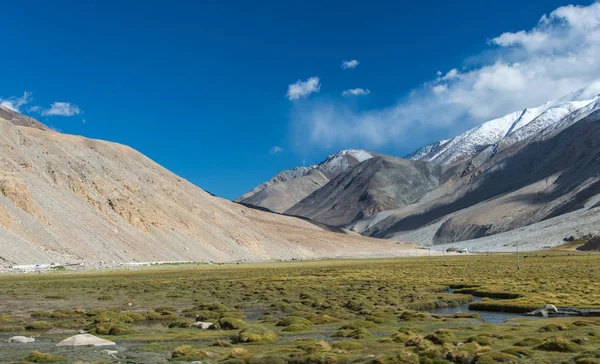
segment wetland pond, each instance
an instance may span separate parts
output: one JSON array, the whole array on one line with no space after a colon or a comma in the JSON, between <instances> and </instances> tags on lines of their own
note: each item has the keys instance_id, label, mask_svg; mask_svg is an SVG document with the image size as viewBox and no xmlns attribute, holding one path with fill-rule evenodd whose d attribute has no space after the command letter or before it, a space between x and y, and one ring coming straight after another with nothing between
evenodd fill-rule
<instances>
[{"instance_id":1,"label":"wetland pond","mask_svg":"<svg viewBox=\"0 0 600 364\"><path fill-rule=\"evenodd\" d=\"M485 323L496 324L504 323L507 319L518 318L539 319L543 317L535 316L526 316L519 313L499 312L472 310L468 309L470 304L481 301L485 297L480 297L474 296L474 300L459 306L453 307L442 307L425 310L429 313L451 315L460 312L478 313ZM449 289L448 293L454 293L454 289ZM489 298L493 300L501 300L497 298Z\"/></svg>"}]
</instances>

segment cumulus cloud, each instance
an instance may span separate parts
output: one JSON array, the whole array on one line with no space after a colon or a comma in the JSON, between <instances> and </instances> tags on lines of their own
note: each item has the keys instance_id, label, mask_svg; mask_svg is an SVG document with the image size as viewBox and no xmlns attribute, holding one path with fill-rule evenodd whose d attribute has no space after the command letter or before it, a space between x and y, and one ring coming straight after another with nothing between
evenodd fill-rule
<instances>
[{"instance_id":1,"label":"cumulus cloud","mask_svg":"<svg viewBox=\"0 0 600 364\"><path fill-rule=\"evenodd\" d=\"M282 152L283 152L283 148L282 148L278 146L272 146L274 147L270 148L269 153L272 154L276 154Z\"/></svg>"},{"instance_id":2,"label":"cumulus cloud","mask_svg":"<svg viewBox=\"0 0 600 364\"><path fill-rule=\"evenodd\" d=\"M342 96L353 96L368 95L370 94L370 90L369 89L355 88L353 89L349 89L342 92Z\"/></svg>"},{"instance_id":3,"label":"cumulus cloud","mask_svg":"<svg viewBox=\"0 0 600 364\"><path fill-rule=\"evenodd\" d=\"M297 137L313 146L332 147L343 147L350 144L366 147L380 147L386 145L402 146L406 148L419 147L417 143L432 142L432 138L444 138L454 135L482 122L528 107L534 107L589 85L600 77L600 3L596 2L588 6L563 6L540 18L539 22L530 29L500 34L488 40L488 48L482 54L476 55L446 72L437 72L436 77L412 90L396 104L377 110L359 110L340 100L316 99L305 105L296 105L292 115L292 125Z\"/></svg>"},{"instance_id":4,"label":"cumulus cloud","mask_svg":"<svg viewBox=\"0 0 600 364\"><path fill-rule=\"evenodd\" d=\"M47 116L72 116L81 114L82 112L78 106L72 103L68 102L54 102L49 109L42 110L42 115Z\"/></svg>"},{"instance_id":5,"label":"cumulus cloud","mask_svg":"<svg viewBox=\"0 0 600 364\"><path fill-rule=\"evenodd\" d=\"M353 69L357 67L358 66L360 62L356 60L344 60L343 62L342 60L341 68L344 69Z\"/></svg>"},{"instance_id":6,"label":"cumulus cloud","mask_svg":"<svg viewBox=\"0 0 600 364\"><path fill-rule=\"evenodd\" d=\"M320 89L321 85L318 77L311 77L305 81L299 80L295 83L288 86L287 96L289 100L296 100L309 95L314 92L318 93Z\"/></svg>"},{"instance_id":7,"label":"cumulus cloud","mask_svg":"<svg viewBox=\"0 0 600 364\"><path fill-rule=\"evenodd\" d=\"M18 97L0 98L0 105L1 105L13 111L20 112L20 108L28 103L32 100L32 92L25 91L22 97Z\"/></svg>"}]
</instances>

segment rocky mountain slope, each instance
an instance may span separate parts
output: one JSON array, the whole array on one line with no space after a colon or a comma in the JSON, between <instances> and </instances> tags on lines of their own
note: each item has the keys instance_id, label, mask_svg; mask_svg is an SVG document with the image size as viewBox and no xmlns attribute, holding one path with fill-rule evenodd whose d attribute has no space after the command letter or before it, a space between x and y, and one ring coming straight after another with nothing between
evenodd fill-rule
<instances>
[{"instance_id":1,"label":"rocky mountain slope","mask_svg":"<svg viewBox=\"0 0 600 364\"><path fill-rule=\"evenodd\" d=\"M478 241L496 249L512 246L510 241L500 244L503 236L531 246L557 245L563 236L586 232L594 233L600 219L600 162L599 98L600 81L587 87L535 108L524 109L484 123L449 140L439 141L418 149L405 160L379 154L353 166L329 181L323 179L311 186L312 192L288 209L285 213L344 228L372 237L413 241L420 244L444 246L461 242L475 248ZM296 187L291 184L285 194L290 195Z\"/></svg>"},{"instance_id":2,"label":"rocky mountain slope","mask_svg":"<svg viewBox=\"0 0 600 364\"><path fill-rule=\"evenodd\" d=\"M441 186L424 197L420 203L379 214L353 227L368 236L390 238L409 238L422 244L444 244L468 241L534 225L550 219L570 218L572 231L579 231L579 223L586 224L586 230L593 227L593 218L597 227L600 209L600 100L568 115L527 140L514 140L510 143L498 143L476 167L472 165L457 178Z\"/></svg>"},{"instance_id":3,"label":"rocky mountain slope","mask_svg":"<svg viewBox=\"0 0 600 364\"><path fill-rule=\"evenodd\" d=\"M358 235L332 233L325 227L307 220L260 211L215 197L165 169L138 152L124 145L58 133L50 130L38 122L3 108L0 112L0 260L0 266L20 264L80 262L181 261L220 261L310 258L347 256L388 256L415 253L412 245L366 238Z\"/></svg>"},{"instance_id":4,"label":"rocky mountain slope","mask_svg":"<svg viewBox=\"0 0 600 364\"><path fill-rule=\"evenodd\" d=\"M379 212L396 208L413 203L425 194L438 186L442 175L442 166L420 161L413 161L389 156L379 155L357 165L346 173L342 173L289 209L285 214L303 216L335 226L344 226L362 218L370 216Z\"/></svg>"},{"instance_id":5,"label":"rocky mountain slope","mask_svg":"<svg viewBox=\"0 0 600 364\"><path fill-rule=\"evenodd\" d=\"M485 122L451 139L433 143L421 148L405 157L414 160L421 160L445 164L455 164L472 158L487 147L499 142L505 138L511 138L519 140L523 140L540 132L552 124L557 122L572 112L585 106L595 101L600 93L600 82L595 82L587 87L564 96L559 99L547 102L543 105L514 112L499 118Z\"/></svg>"},{"instance_id":6,"label":"rocky mountain slope","mask_svg":"<svg viewBox=\"0 0 600 364\"><path fill-rule=\"evenodd\" d=\"M261 184L249 192L237 198L235 201L250 205L266 208L272 211L281 213L287 210L313 192L327 184L331 179L349 170L359 163L364 161L373 157L373 154L364 150L352 149L346 149L329 156L324 162L308 166L293 167L293 169L282 171L268 181Z\"/></svg>"}]
</instances>

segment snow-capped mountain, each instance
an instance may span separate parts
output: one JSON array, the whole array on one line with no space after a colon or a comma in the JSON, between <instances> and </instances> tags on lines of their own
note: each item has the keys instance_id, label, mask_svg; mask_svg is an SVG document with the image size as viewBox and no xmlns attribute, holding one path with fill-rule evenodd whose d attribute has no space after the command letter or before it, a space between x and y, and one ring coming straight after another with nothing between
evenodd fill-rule
<instances>
[{"instance_id":1,"label":"snow-capped mountain","mask_svg":"<svg viewBox=\"0 0 600 364\"><path fill-rule=\"evenodd\" d=\"M374 157L371 153L361 149L346 149L329 156L326 160L315 166L324 172L330 179L345 171L357 164Z\"/></svg>"},{"instance_id":2,"label":"snow-capped mountain","mask_svg":"<svg viewBox=\"0 0 600 364\"><path fill-rule=\"evenodd\" d=\"M300 166L280 172L269 180L259 185L252 190L236 199L235 201L267 208L279 212L283 212L297 202L325 184L331 179L342 173L347 171L362 162L373 157L372 153L359 149L345 149L329 156L322 162L308 166Z\"/></svg>"},{"instance_id":3,"label":"snow-capped mountain","mask_svg":"<svg viewBox=\"0 0 600 364\"><path fill-rule=\"evenodd\" d=\"M454 164L471 158L489 146L497 143L505 138L510 138L511 142L523 140L533 136L552 125L560 121L577 110L595 101L600 93L600 81L555 100L550 101L541 106L513 112L502 117L488 121L461 134L449 140L432 143L406 156L407 159L428 161L445 164Z\"/></svg>"},{"instance_id":4,"label":"snow-capped mountain","mask_svg":"<svg viewBox=\"0 0 600 364\"><path fill-rule=\"evenodd\" d=\"M414 152L410 154L405 157L406 159L415 160L419 160L433 151L436 150L448 142L450 140L443 140L441 141L437 141L433 143L427 145L418 149Z\"/></svg>"}]
</instances>

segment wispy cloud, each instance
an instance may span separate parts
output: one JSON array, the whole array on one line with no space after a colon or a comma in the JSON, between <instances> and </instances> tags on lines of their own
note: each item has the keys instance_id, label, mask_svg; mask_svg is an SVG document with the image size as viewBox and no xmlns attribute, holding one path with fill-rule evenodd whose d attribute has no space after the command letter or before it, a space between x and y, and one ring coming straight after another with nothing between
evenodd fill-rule
<instances>
[{"instance_id":1,"label":"wispy cloud","mask_svg":"<svg viewBox=\"0 0 600 364\"><path fill-rule=\"evenodd\" d=\"M54 102L49 109L42 110L42 115L47 116L71 116L78 115L82 113L81 109L76 105L72 103L68 102Z\"/></svg>"},{"instance_id":2,"label":"wispy cloud","mask_svg":"<svg viewBox=\"0 0 600 364\"><path fill-rule=\"evenodd\" d=\"M357 67L358 66L360 62L356 60L344 60L343 62L342 60L341 68L344 69L353 69Z\"/></svg>"},{"instance_id":3,"label":"wispy cloud","mask_svg":"<svg viewBox=\"0 0 600 364\"><path fill-rule=\"evenodd\" d=\"M10 97L5 99L0 97L0 105L1 105L13 111L20 112L20 108L28 103L32 100L32 92L25 91L22 97Z\"/></svg>"},{"instance_id":4,"label":"wispy cloud","mask_svg":"<svg viewBox=\"0 0 600 364\"><path fill-rule=\"evenodd\" d=\"M353 96L368 95L371 93L369 89L355 88L353 89L349 89L342 92L342 96Z\"/></svg>"},{"instance_id":5,"label":"wispy cloud","mask_svg":"<svg viewBox=\"0 0 600 364\"><path fill-rule=\"evenodd\" d=\"M319 92L321 85L318 77L311 77L305 81L299 80L295 83L288 86L287 96L289 100L296 100L302 97L305 97L309 95L314 92L317 93Z\"/></svg>"},{"instance_id":6,"label":"wispy cloud","mask_svg":"<svg viewBox=\"0 0 600 364\"><path fill-rule=\"evenodd\" d=\"M531 29L501 34L487 41L488 49L446 72L438 72L430 81L415 88L397 103L381 109L369 110L358 110L351 104L337 99L327 100L320 98L301 105L296 105L292 115L292 127L298 139L311 146L342 147L349 145L360 145L364 147L380 147L386 145L403 146L407 148L417 147L416 143L431 142L431 138L448 136L463 131L476 124L527 107L537 106L588 85L600 77L600 3L596 2L588 6L563 6L544 16Z\"/></svg>"},{"instance_id":7,"label":"wispy cloud","mask_svg":"<svg viewBox=\"0 0 600 364\"><path fill-rule=\"evenodd\" d=\"M274 147L270 148L269 153L272 154L276 154L282 152L283 152L284 149L278 146L272 146Z\"/></svg>"}]
</instances>

